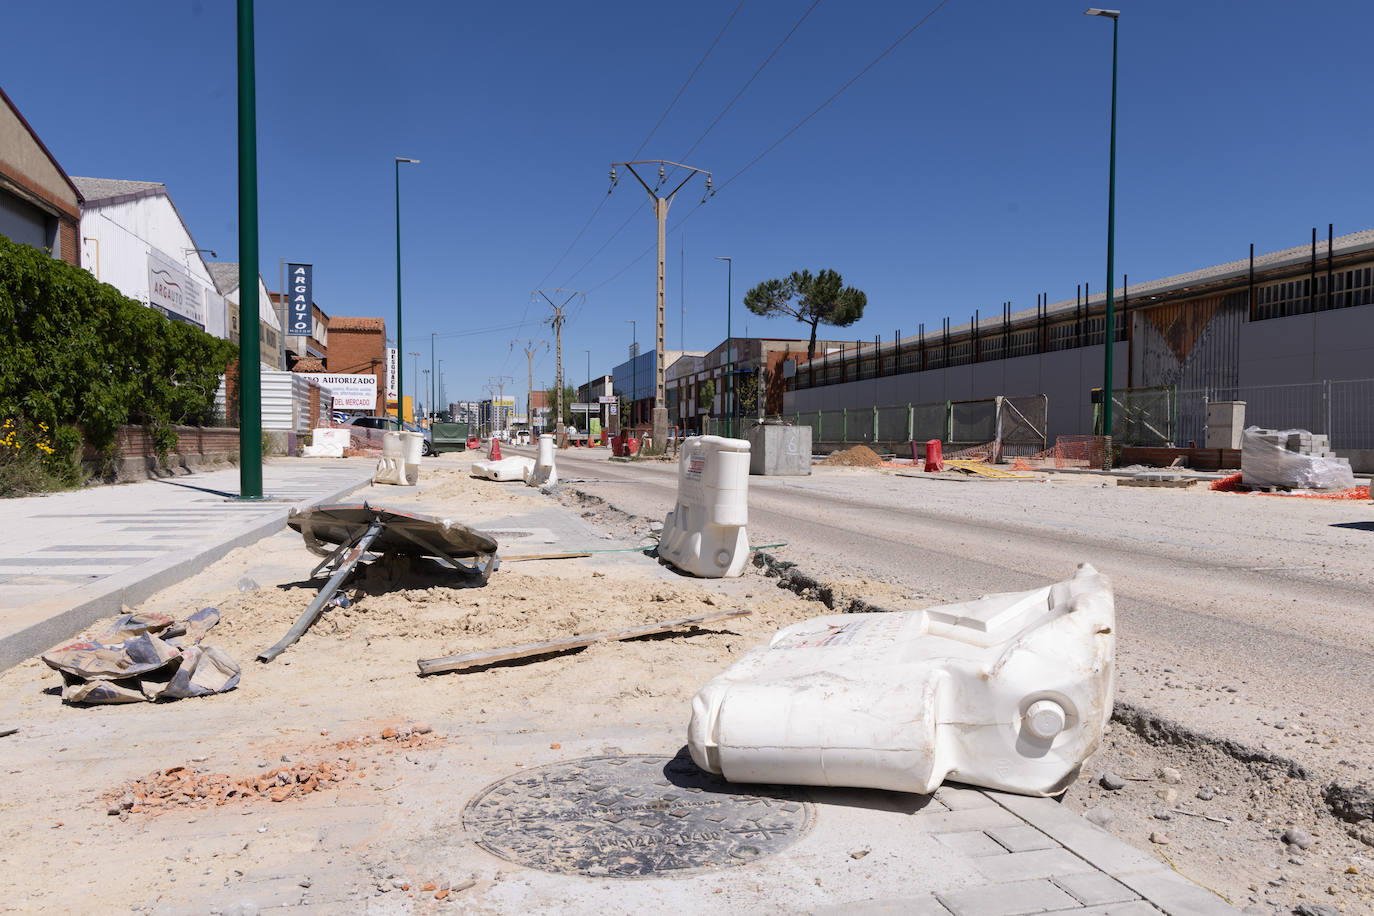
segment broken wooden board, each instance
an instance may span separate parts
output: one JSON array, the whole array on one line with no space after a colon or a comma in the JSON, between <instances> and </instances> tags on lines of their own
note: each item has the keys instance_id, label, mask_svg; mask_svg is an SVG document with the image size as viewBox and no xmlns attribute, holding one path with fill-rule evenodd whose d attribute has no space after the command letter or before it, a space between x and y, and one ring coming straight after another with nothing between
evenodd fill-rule
<instances>
[{"instance_id":1,"label":"broken wooden board","mask_svg":"<svg viewBox=\"0 0 1374 916\"><path fill-rule=\"evenodd\" d=\"M540 642L501 649L489 650L438 658L417 660L420 676L429 675L483 666L498 662L559 652L588 646L601 641L620 641L749 615L749 609L738 609L719 613L641 625L622 629Z\"/></svg>"}]
</instances>

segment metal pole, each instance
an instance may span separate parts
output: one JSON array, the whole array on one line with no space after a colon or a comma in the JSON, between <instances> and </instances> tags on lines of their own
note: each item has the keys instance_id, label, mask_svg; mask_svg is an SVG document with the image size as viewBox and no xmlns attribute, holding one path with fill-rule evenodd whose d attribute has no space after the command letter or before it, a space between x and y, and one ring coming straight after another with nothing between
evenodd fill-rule
<instances>
[{"instance_id":1,"label":"metal pole","mask_svg":"<svg viewBox=\"0 0 1374 916\"><path fill-rule=\"evenodd\" d=\"M397 327L396 331L397 363L397 419L400 424L402 417L403 387L403 368L402 305L401 243L400 228L399 171L399 166L402 162L418 164L420 160L396 156L394 165L395 177L396 237Z\"/></svg>"},{"instance_id":2,"label":"metal pole","mask_svg":"<svg viewBox=\"0 0 1374 916\"><path fill-rule=\"evenodd\" d=\"M443 360L438 360L437 378L435 384L439 399L442 400L444 396L442 368Z\"/></svg>"},{"instance_id":3,"label":"metal pole","mask_svg":"<svg viewBox=\"0 0 1374 916\"><path fill-rule=\"evenodd\" d=\"M734 436L733 422L735 413L730 397L732 385L732 332L731 328L732 314L732 257L717 257L716 260L724 260L727 264L727 333L726 374L724 390L724 399L725 413L727 417L727 436Z\"/></svg>"},{"instance_id":4,"label":"metal pole","mask_svg":"<svg viewBox=\"0 0 1374 916\"><path fill-rule=\"evenodd\" d=\"M637 363L638 359L637 334L636 320L628 319L624 321L632 324L632 359L632 380L630 422L631 431L635 426L636 422L637 392Z\"/></svg>"},{"instance_id":5,"label":"metal pole","mask_svg":"<svg viewBox=\"0 0 1374 916\"><path fill-rule=\"evenodd\" d=\"M284 259L279 259L279 281L278 306L276 310L281 330L280 339L280 369L287 370L285 340L287 327L286 318L286 302L284 280Z\"/></svg>"},{"instance_id":6,"label":"metal pole","mask_svg":"<svg viewBox=\"0 0 1374 916\"><path fill-rule=\"evenodd\" d=\"M434 408L437 403L435 396L435 388L437 380L437 373L435 365L435 350L436 332L432 332L431 337L431 371L429 389L429 397L431 412L434 412Z\"/></svg>"},{"instance_id":7,"label":"metal pole","mask_svg":"<svg viewBox=\"0 0 1374 916\"><path fill-rule=\"evenodd\" d=\"M1113 428L1113 387L1114 313L1113 309L1114 277L1114 194L1116 126L1117 58L1117 40L1119 16L1113 16L1113 52L1109 171L1109 199L1105 321L1104 413L1104 435L1111 436Z\"/></svg>"},{"instance_id":8,"label":"metal pole","mask_svg":"<svg viewBox=\"0 0 1374 916\"><path fill-rule=\"evenodd\" d=\"M240 462L240 499L262 499L261 397L258 284L258 238L254 31L254 0L238 0L237 13L238 73L238 148L240 344L239 350Z\"/></svg>"},{"instance_id":9,"label":"metal pole","mask_svg":"<svg viewBox=\"0 0 1374 916\"><path fill-rule=\"evenodd\" d=\"M413 368L414 397L418 397L420 390L418 379L419 366L418 359L421 354L417 351L412 351L407 354L415 357ZM412 416L415 422L418 422L419 413L413 407Z\"/></svg>"}]
</instances>

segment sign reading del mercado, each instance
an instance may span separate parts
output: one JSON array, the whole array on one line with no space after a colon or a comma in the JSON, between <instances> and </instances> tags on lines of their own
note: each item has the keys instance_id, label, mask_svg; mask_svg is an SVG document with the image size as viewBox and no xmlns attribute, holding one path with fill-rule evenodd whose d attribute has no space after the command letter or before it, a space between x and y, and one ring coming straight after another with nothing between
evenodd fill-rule
<instances>
[{"instance_id":1,"label":"sign reading del mercado","mask_svg":"<svg viewBox=\"0 0 1374 916\"><path fill-rule=\"evenodd\" d=\"M315 386L328 388L332 397L332 408L343 410L374 410L376 405L377 379L376 375L358 374L341 375L320 373L301 373L300 375Z\"/></svg>"}]
</instances>

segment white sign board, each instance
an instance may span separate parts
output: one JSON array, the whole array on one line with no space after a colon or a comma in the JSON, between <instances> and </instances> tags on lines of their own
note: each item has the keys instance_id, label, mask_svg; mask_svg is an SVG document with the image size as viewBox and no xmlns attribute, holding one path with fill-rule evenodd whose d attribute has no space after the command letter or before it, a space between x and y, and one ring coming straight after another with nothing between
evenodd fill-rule
<instances>
[{"instance_id":1,"label":"white sign board","mask_svg":"<svg viewBox=\"0 0 1374 916\"><path fill-rule=\"evenodd\" d=\"M300 373L310 384L329 389L333 400L332 408L342 410L374 410L376 406L377 380L375 375L353 374L341 375L321 373Z\"/></svg>"},{"instance_id":2,"label":"white sign board","mask_svg":"<svg viewBox=\"0 0 1374 916\"><path fill-rule=\"evenodd\" d=\"M572 412L589 413L596 409L596 406L588 403L573 403L570 408Z\"/></svg>"},{"instance_id":3,"label":"white sign board","mask_svg":"<svg viewBox=\"0 0 1374 916\"><path fill-rule=\"evenodd\" d=\"M598 396L598 403L605 404L614 404L618 403L618 398L614 396Z\"/></svg>"},{"instance_id":4,"label":"white sign board","mask_svg":"<svg viewBox=\"0 0 1374 916\"><path fill-rule=\"evenodd\" d=\"M398 382L398 349L388 347L386 351L385 377L386 381L385 392L385 398L388 403L394 403L398 396L397 386Z\"/></svg>"},{"instance_id":5,"label":"white sign board","mask_svg":"<svg viewBox=\"0 0 1374 916\"><path fill-rule=\"evenodd\" d=\"M190 278L183 268L164 256L155 249L150 249L148 255L148 293L149 303L203 328L205 324L202 286Z\"/></svg>"}]
</instances>

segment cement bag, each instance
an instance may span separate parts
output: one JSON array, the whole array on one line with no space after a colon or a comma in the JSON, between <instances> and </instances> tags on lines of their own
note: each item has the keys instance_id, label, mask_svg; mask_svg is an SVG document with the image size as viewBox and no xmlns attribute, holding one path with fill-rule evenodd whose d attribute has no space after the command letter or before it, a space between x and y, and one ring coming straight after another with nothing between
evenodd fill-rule
<instances>
[{"instance_id":1,"label":"cement bag","mask_svg":"<svg viewBox=\"0 0 1374 916\"><path fill-rule=\"evenodd\" d=\"M1242 434L1242 484L1251 487L1281 487L1303 489L1343 490L1356 487L1355 478L1347 459L1335 457L1317 457L1288 450L1287 445L1290 438L1310 434L1302 430L1268 430L1257 427L1247 427Z\"/></svg>"},{"instance_id":2,"label":"cement bag","mask_svg":"<svg viewBox=\"0 0 1374 916\"><path fill-rule=\"evenodd\" d=\"M783 629L767 647L755 648L703 687L693 700L687 743L696 765L729 781L859 787L929 794L947 778L989 788L1031 795L1055 795L1067 788L1098 744L1111 714L1114 677L1114 605L1109 583L1085 563L1070 580L1029 592L990 595L967 603L915 611L823 616Z\"/></svg>"}]
</instances>

